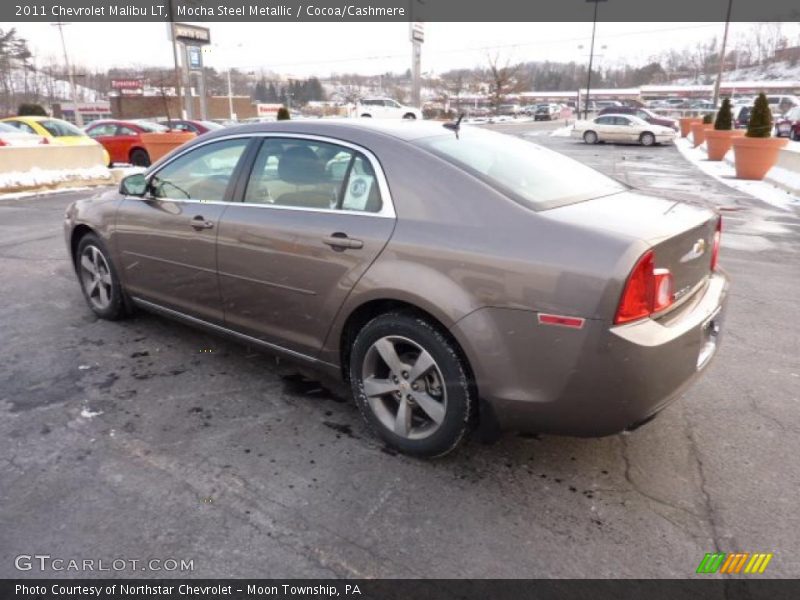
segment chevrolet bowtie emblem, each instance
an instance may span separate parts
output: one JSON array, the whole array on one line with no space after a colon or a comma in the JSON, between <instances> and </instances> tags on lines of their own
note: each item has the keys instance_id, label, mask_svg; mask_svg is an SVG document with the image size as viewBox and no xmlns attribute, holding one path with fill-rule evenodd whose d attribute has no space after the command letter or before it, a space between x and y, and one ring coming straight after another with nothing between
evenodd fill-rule
<instances>
[{"instance_id":1,"label":"chevrolet bowtie emblem","mask_svg":"<svg viewBox=\"0 0 800 600\"><path fill-rule=\"evenodd\" d=\"M688 253L681 257L680 262L682 263L690 261L696 259L700 257L704 254L707 245L705 240L701 238L697 240L694 244L692 248Z\"/></svg>"}]
</instances>

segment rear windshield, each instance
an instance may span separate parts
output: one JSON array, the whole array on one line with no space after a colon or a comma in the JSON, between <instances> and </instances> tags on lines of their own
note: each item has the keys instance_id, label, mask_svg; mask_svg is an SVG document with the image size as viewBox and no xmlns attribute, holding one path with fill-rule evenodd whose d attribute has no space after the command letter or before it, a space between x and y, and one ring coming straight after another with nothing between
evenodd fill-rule
<instances>
[{"instance_id":1,"label":"rear windshield","mask_svg":"<svg viewBox=\"0 0 800 600\"><path fill-rule=\"evenodd\" d=\"M86 134L75 126L68 122L59 120L42 120L38 123L54 137L79 136L85 136Z\"/></svg>"},{"instance_id":2,"label":"rear windshield","mask_svg":"<svg viewBox=\"0 0 800 600\"><path fill-rule=\"evenodd\" d=\"M168 131L168 128L164 126L154 122L146 121L135 121L136 125L144 131L147 132L163 132Z\"/></svg>"},{"instance_id":3,"label":"rear windshield","mask_svg":"<svg viewBox=\"0 0 800 600\"><path fill-rule=\"evenodd\" d=\"M620 192L626 189L622 184L568 157L519 138L471 127L463 127L457 136L453 133L417 140L415 143L447 161L460 167L520 203L535 210L542 210L566 205Z\"/></svg>"}]
</instances>

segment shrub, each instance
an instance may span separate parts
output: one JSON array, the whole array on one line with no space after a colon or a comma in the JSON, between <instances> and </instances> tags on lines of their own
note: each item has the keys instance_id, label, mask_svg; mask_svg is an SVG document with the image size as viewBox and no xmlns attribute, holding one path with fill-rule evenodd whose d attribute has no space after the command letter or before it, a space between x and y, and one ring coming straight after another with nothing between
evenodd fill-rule
<instances>
[{"instance_id":1,"label":"shrub","mask_svg":"<svg viewBox=\"0 0 800 600\"><path fill-rule=\"evenodd\" d=\"M714 125L714 130L731 130L733 127L730 98L725 98L717 115Z\"/></svg>"},{"instance_id":2,"label":"shrub","mask_svg":"<svg viewBox=\"0 0 800 600\"><path fill-rule=\"evenodd\" d=\"M285 107L281 107L278 111L277 115L277 119L278 121L285 120L290 120L290 114L289 110Z\"/></svg>"},{"instance_id":3,"label":"shrub","mask_svg":"<svg viewBox=\"0 0 800 600\"><path fill-rule=\"evenodd\" d=\"M763 138L771 137L772 127L772 115L765 95L762 91L756 99L748 124L746 133L746 137Z\"/></svg>"},{"instance_id":4,"label":"shrub","mask_svg":"<svg viewBox=\"0 0 800 600\"><path fill-rule=\"evenodd\" d=\"M702 124L710 124L714 121L714 117L712 113L707 113L703 116L702 120Z\"/></svg>"},{"instance_id":5,"label":"shrub","mask_svg":"<svg viewBox=\"0 0 800 600\"><path fill-rule=\"evenodd\" d=\"M45 110L41 105L33 103L24 103L19 105L17 113L18 116L49 116Z\"/></svg>"}]
</instances>

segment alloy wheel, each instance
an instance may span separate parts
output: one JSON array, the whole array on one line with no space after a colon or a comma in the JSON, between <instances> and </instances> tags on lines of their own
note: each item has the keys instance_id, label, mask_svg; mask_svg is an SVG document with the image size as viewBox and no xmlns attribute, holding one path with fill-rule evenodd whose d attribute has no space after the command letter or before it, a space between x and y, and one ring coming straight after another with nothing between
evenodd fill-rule
<instances>
[{"instance_id":1,"label":"alloy wheel","mask_svg":"<svg viewBox=\"0 0 800 600\"><path fill-rule=\"evenodd\" d=\"M441 371L432 355L413 340L399 336L385 336L375 341L366 352L362 366L362 378L363 390L372 411L382 425L395 434L406 439L423 439L433 434L444 421L447 405L447 392Z\"/></svg>"},{"instance_id":2,"label":"alloy wheel","mask_svg":"<svg viewBox=\"0 0 800 600\"><path fill-rule=\"evenodd\" d=\"M87 245L80 256L80 268L82 284L87 297L92 305L99 310L105 310L110 306L112 299L112 280L109 265L100 249L92 245Z\"/></svg>"}]
</instances>

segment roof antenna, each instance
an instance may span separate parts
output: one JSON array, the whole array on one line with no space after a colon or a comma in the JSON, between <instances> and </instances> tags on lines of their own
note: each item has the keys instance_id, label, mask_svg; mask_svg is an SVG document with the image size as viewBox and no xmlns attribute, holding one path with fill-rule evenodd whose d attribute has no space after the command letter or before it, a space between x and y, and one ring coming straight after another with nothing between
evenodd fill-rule
<instances>
[{"instance_id":1,"label":"roof antenna","mask_svg":"<svg viewBox=\"0 0 800 600\"><path fill-rule=\"evenodd\" d=\"M465 114L461 113L458 118L455 122L450 122L444 123L444 127L451 130L455 132L458 140L458 134L460 130L460 126L463 118L464 118Z\"/></svg>"}]
</instances>

